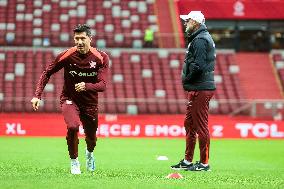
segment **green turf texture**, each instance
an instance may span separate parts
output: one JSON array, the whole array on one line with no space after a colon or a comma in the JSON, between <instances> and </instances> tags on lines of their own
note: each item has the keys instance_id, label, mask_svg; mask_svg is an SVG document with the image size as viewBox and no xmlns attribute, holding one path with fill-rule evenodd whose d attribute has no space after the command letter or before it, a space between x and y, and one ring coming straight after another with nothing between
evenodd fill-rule
<instances>
[{"instance_id":1,"label":"green turf texture","mask_svg":"<svg viewBox=\"0 0 284 189\"><path fill-rule=\"evenodd\" d=\"M0 138L0 188L3 189L9 188L14 189L26 188L31 189L45 188L52 189L56 188L60 189L85 188L123 188L127 189L134 188L156 189L193 188L230 188L234 189L238 188L253 189L267 188L271 189L276 188L284 188L284 140L211 140L211 146L210 163L212 172L198 172L178 171L185 178L181 179L167 179L166 176L171 173L176 172L170 169L170 165L177 163L183 157L184 145L184 139L109 139L99 138L95 152L97 169L93 174L86 172L84 155L85 143L84 139L80 139L79 154L79 159L81 163L82 175L70 175L70 165L65 138L5 138ZM161 155L169 157L169 161L158 161L157 157ZM198 160L198 149L196 149L196 156L195 160Z\"/></svg>"}]
</instances>

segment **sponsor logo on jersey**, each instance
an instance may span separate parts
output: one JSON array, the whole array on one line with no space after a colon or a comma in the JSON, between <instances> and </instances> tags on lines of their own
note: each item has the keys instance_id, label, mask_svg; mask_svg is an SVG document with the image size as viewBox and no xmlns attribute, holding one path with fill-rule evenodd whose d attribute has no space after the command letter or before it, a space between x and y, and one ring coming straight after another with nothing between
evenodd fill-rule
<instances>
[{"instance_id":1,"label":"sponsor logo on jersey","mask_svg":"<svg viewBox=\"0 0 284 189\"><path fill-rule=\"evenodd\" d=\"M72 101L70 100L66 100L66 104L71 105L72 105Z\"/></svg>"},{"instance_id":2,"label":"sponsor logo on jersey","mask_svg":"<svg viewBox=\"0 0 284 189\"><path fill-rule=\"evenodd\" d=\"M69 72L73 77L77 76L82 77L92 77L97 75L97 72L91 72L89 73L85 72L81 72L77 73L76 71L71 71Z\"/></svg>"},{"instance_id":3,"label":"sponsor logo on jersey","mask_svg":"<svg viewBox=\"0 0 284 189\"><path fill-rule=\"evenodd\" d=\"M96 62L94 61L90 61L89 64L90 64L90 68L96 68Z\"/></svg>"}]
</instances>

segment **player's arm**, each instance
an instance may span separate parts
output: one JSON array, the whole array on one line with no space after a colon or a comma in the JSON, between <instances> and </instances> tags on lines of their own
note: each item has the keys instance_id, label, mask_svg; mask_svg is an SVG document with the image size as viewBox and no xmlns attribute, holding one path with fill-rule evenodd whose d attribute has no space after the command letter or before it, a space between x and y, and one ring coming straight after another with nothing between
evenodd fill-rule
<instances>
[{"instance_id":1,"label":"player's arm","mask_svg":"<svg viewBox=\"0 0 284 189\"><path fill-rule=\"evenodd\" d=\"M190 63L189 68L189 73L186 78L186 80L190 81L194 79L200 75L204 70L206 66L207 50L207 41L204 39L196 39L192 45L193 45L194 52L193 53L193 57L195 57L194 62Z\"/></svg>"},{"instance_id":2,"label":"player's arm","mask_svg":"<svg viewBox=\"0 0 284 189\"><path fill-rule=\"evenodd\" d=\"M109 58L104 52L103 55L103 64L101 68L99 69L97 77L98 81L97 83L85 83L83 82L75 84L75 89L77 92L84 91L92 91L101 92L105 90L106 89L107 81L109 66Z\"/></svg>"},{"instance_id":3,"label":"player's arm","mask_svg":"<svg viewBox=\"0 0 284 189\"><path fill-rule=\"evenodd\" d=\"M59 61L60 58L62 54L60 54L52 63L48 65L44 71L43 71L37 84L37 85L36 89L35 94L31 101L32 105L32 106L35 111L38 110L40 103L41 96L44 89L44 88L48 82L52 74L56 73L58 71L63 68L63 61Z\"/></svg>"}]
</instances>

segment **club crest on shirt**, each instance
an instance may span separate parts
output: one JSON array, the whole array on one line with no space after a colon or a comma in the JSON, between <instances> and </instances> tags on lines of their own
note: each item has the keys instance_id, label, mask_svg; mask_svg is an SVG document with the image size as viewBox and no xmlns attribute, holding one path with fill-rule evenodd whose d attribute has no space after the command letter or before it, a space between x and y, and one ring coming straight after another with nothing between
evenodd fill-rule
<instances>
[{"instance_id":1,"label":"club crest on shirt","mask_svg":"<svg viewBox=\"0 0 284 189\"><path fill-rule=\"evenodd\" d=\"M94 61L90 61L89 64L90 64L90 68L96 68L96 62Z\"/></svg>"}]
</instances>

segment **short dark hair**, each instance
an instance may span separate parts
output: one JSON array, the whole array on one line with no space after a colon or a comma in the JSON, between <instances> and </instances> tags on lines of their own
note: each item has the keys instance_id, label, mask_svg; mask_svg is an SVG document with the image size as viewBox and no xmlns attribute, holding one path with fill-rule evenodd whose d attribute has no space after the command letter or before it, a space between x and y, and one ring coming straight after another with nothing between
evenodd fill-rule
<instances>
[{"instance_id":1,"label":"short dark hair","mask_svg":"<svg viewBox=\"0 0 284 189\"><path fill-rule=\"evenodd\" d=\"M75 33L78 33L85 32L88 37L91 37L91 27L90 26L86 24L81 24L83 25L79 24L73 29L74 34Z\"/></svg>"}]
</instances>

